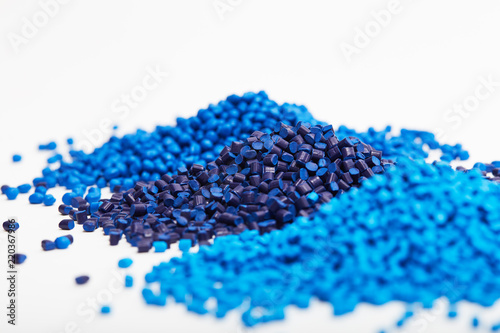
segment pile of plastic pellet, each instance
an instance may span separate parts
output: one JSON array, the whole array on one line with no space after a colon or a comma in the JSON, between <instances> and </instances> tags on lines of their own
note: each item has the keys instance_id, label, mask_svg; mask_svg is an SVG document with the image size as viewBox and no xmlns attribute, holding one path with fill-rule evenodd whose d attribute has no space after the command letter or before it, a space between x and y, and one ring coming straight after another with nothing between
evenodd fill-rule
<instances>
[{"instance_id":1,"label":"pile of plastic pellet","mask_svg":"<svg viewBox=\"0 0 500 333\"><path fill-rule=\"evenodd\" d=\"M73 139L68 139L70 160L64 159L55 142L40 145L39 149L51 152L42 176L33 180L34 192L29 195L29 203L50 206L57 200L46 190L58 185L72 190L63 196L59 212L70 217L59 222L60 229L71 230L79 223L87 233L101 228L115 246L123 236L141 252L163 252L178 240L180 250L187 253L194 244L208 245L211 238L218 237L214 245L201 247L198 254L185 254L159 266L146 276L146 281L161 284L160 295L146 287L142 293L147 303L164 305L169 294L197 313L213 313L219 317L240 306L244 308L243 321L249 325L283 318L286 305L307 306L312 296L332 304L337 315L352 311L358 303L382 304L395 299L430 307L436 298L446 295L453 305L462 298L489 307L500 295L500 284L495 278L500 257L496 252L500 229L500 213L496 213L500 198L497 185L484 179L500 181L500 163L476 164L473 171L459 167L457 172L444 165L431 166L422 161L433 150L441 152L441 161L467 160L469 156L460 144L452 146L439 143L432 133L405 129L393 134L390 128L360 132L341 126L334 132L333 127L313 118L304 106L286 104L280 105L261 92L229 97L189 118L178 118L176 126L157 126L153 132L139 131L119 138L115 136L90 154L73 150ZM68 235L41 242L43 250L65 249L73 243L73 236ZM31 191L30 183L14 187L3 185L1 191L10 200ZM438 283L457 280L468 288L466 292L446 294ZM108 185L114 193L110 199L101 199L101 188ZM384 172L396 160L399 166L386 176L369 177ZM211 297L217 298L217 309L207 308L206 300ZM401 326L411 319L412 312L408 310L397 325ZM77 276L76 284L87 283L89 276ZM23 164L21 155L14 154L11 161ZM118 267L130 267L129 259L122 259ZM134 281L128 274L124 284L130 288ZM17 254L16 263L24 261L26 256ZM102 306L102 313L110 313L110 306ZM480 325L477 318L471 325ZM449 317L457 316L451 309Z\"/></svg>"},{"instance_id":2,"label":"pile of plastic pellet","mask_svg":"<svg viewBox=\"0 0 500 333\"><path fill-rule=\"evenodd\" d=\"M207 245L212 237L243 233L247 229L258 230L260 234L282 228L299 216L309 216L319 209L322 204L354 187L359 187L363 181L377 174L384 173L386 168L393 166L391 161L382 159L382 153L352 137L339 141L331 126L312 126L300 122L294 127L279 122L271 133L256 131L244 141L236 141L222 149L218 158L204 166L195 163L189 169L182 167L172 176L166 174L154 182L139 182L131 189L121 193L115 193L110 200L101 200L94 210L89 207L93 204L80 197L73 198L73 209L68 210L66 204L59 207L61 214L66 214L83 226L85 231L94 231L101 226L110 238L110 245L117 245L122 235L141 252L147 252L154 246L156 251L164 250L180 239L188 239L192 247L196 244ZM71 219L63 219L58 226L67 231L75 226Z\"/></svg>"},{"instance_id":3,"label":"pile of plastic pellet","mask_svg":"<svg viewBox=\"0 0 500 333\"><path fill-rule=\"evenodd\" d=\"M212 246L200 248L198 254L185 252L183 256L157 266L145 277L148 283L159 284L159 288L145 288L142 294L148 304L165 304L167 296L173 296L177 302L186 303L189 310L199 313L212 313L222 318L230 310L243 306L243 322L248 325L284 318L285 307L292 304L302 308L307 307L312 296L332 304L337 316L353 311L359 303L368 303L379 305L395 300L431 307L434 301L443 296L448 298L452 304L464 300L490 307L500 296L500 210L500 186L484 179L478 171L466 173L455 171L445 164L430 165L423 162L400 159L398 166L387 173L365 181L359 189L354 189L324 205L312 218L301 217L284 229L260 236L257 231L247 231L241 234L217 238ZM217 301L216 309L206 308L207 300L213 296ZM459 290L445 290L446 283L461 286ZM411 314L401 322L410 320Z\"/></svg>"},{"instance_id":4,"label":"pile of plastic pellet","mask_svg":"<svg viewBox=\"0 0 500 333\"><path fill-rule=\"evenodd\" d=\"M195 163L204 165L215 159L222 148L234 141L246 139L255 130L270 131L280 121L293 126L299 120L307 122L316 123L305 107L288 104L279 105L268 98L265 92L253 93L249 92L241 96L232 95L215 105L211 104L208 108L199 110L197 115L189 118L177 118L177 126L158 126L151 132L140 130L133 134L128 134L120 138L113 136L110 140L90 154L80 151L70 150L72 159L69 163L58 158L52 158L49 162L55 163L60 161L59 167L55 169L47 168L43 170L43 177L34 180L34 183L44 183L49 187L61 185L71 189L81 184L88 186L97 184L101 188L109 184L112 190L120 188L124 190L131 188L139 180L156 180L163 174L174 171L181 167L188 167ZM55 144L50 147L55 149ZM47 145L41 145L46 149Z\"/></svg>"}]
</instances>

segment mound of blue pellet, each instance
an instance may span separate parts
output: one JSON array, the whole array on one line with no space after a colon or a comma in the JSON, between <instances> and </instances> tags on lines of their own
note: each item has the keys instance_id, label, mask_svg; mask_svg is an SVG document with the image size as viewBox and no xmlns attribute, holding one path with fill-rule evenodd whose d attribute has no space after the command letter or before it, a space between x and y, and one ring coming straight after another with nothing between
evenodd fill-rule
<instances>
[{"instance_id":1,"label":"mound of blue pellet","mask_svg":"<svg viewBox=\"0 0 500 333\"><path fill-rule=\"evenodd\" d=\"M204 165L216 158L223 147L234 141L246 139L254 130L270 131L280 121L292 126L299 121L317 123L305 107L286 103L281 105L269 99L265 92L254 93L250 92L240 96L232 95L215 105L211 104L205 109L199 110L196 116L185 118L177 118L176 126L157 126L153 132L139 131L119 138L115 136L89 154L80 151L70 150L71 162L61 161L59 167L53 170L45 169L43 176L34 182L45 182L49 187L61 185L71 189L81 184L88 186L97 184L100 188L110 185L111 189L129 189L139 180L158 180L162 174L175 171L180 167L188 167L195 163Z\"/></svg>"},{"instance_id":2,"label":"mound of blue pellet","mask_svg":"<svg viewBox=\"0 0 500 333\"><path fill-rule=\"evenodd\" d=\"M419 161L400 159L398 167L365 181L364 185L328 202L311 218L302 217L282 230L278 230L260 236L255 230L216 239L212 246L200 248L198 253L187 253L155 267L146 276L146 281L152 285L142 291L147 304L164 305L168 296L186 305L189 310L202 314L210 313L223 318L229 310L241 308L243 322L248 326L285 318L285 307L292 304L302 308L307 307L312 297L331 303L336 316L353 311L360 302L378 305L397 300L430 308L435 300L444 296L453 304L463 300L490 307L500 296L500 198L500 188L496 183L485 180L477 170L466 173L455 171L442 162L432 165ZM207 308L209 298L216 298L216 308Z\"/></svg>"}]
</instances>

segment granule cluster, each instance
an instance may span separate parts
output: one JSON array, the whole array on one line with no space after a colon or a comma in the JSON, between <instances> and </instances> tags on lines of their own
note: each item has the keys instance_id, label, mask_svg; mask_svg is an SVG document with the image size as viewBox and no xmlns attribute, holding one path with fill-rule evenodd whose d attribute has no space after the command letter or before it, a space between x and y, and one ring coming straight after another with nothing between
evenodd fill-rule
<instances>
[{"instance_id":1,"label":"granule cluster","mask_svg":"<svg viewBox=\"0 0 500 333\"><path fill-rule=\"evenodd\" d=\"M439 163L431 165L424 162L400 159L397 167L383 175L370 178L358 189L354 189L326 204L311 218L301 217L284 229L260 236L255 230L216 239L212 246L200 248L198 253L185 252L183 256L157 266L146 276L146 281L160 288L144 288L143 295L148 304L165 304L168 295L178 302L186 303L188 309L198 313L212 313L219 317L236 308L243 308L243 322L250 326L267 321L283 319L286 306L293 304L302 308L307 307L312 297L331 303L337 316L353 311L360 302L380 305L394 300L420 304L428 308L441 296L447 297L452 304L464 300L490 307L500 296L500 210L500 188L496 183L485 180L478 171L464 173L453 170L450 166ZM216 308L207 308L209 298L216 298Z\"/></svg>"}]
</instances>

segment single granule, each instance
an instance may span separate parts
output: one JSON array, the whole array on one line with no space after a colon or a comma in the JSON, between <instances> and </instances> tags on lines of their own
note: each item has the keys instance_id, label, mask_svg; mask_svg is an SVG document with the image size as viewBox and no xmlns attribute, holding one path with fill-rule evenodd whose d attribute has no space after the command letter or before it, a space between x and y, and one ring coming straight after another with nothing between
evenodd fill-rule
<instances>
[{"instance_id":1,"label":"single granule","mask_svg":"<svg viewBox=\"0 0 500 333\"><path fill-rule=\"evenodd\" d=\"M89 276L85 275L81 276L79 276L75 278L75 280L76 284L81 285L86 284L89 280L90 279Z\"/></svg>"},{"instance_id":2,"label":"single granule","mask_svg":"<svg viewBox=\"0 0 500 333\"><path fill-rule=\"evenodd\" d=\"M57 249L65 249L69 247L69 246L72 242L72 237L71 239L67 236L62 236L57 238L56 238L54 242ZM42 245L43 247L43 242Z\"/></svg>"},{"instance_id":3,"label":"single granule","mask_svg":"<svg viewBox=\"0 0 500 333\"><path fill-rule=\"evenodd\" d=\"M17 187L20 193L28 193L31 189L32 186L31 185L26 183L26 184L19 185L18 187Z\"/></svg>"},{"instance_id":4,"label":"single granule","mask_svg":"<svg viewBox=\"0 0 500 333\"><path fill-rule=\"evenodd\" d=\"M14 264L18 264L17 265L24 263L25 259L26 261L27 256L23 254L17 253L15 255L14 253L13 260Z\"/></svg>"},{"instance_id":5,"label":"single granule","mask_svg":"<svg viewBox=\"0 0 500 333\"><path fill-rule=\"evenodd\" d=\"M325 205L311 218L302 217L284 229L261 235L254 231L218 238L211 247L200 247L199 253L184 253L182 257L152 268L145 281L160 285L157 294L147 287L142 293L148 304L163 304L167 296L172 295L177 302L186 303L189 310L200 313L211 313L221 318L230 310L242 306L246 309L242 317L245 324L251 326L255 324L284 318L284 308L291 304L302 308L307 307L312 296L333 305L335 316L353 311L360 302L380 305L395 300L430 308L435 300L444 296L453 304L463 300L490 307L500 296L500 251L500 187L495 183L484 180L478 170L467 173L458 172L443 164L429 165L424 162L399 159L398 166L385 175L370 178L358 189L354 189ZM216 309L205 308L207 300L212 297L218 301Z\"/></svg>"},{"instance_id":6,"label":"single granule","mask_svg":"<svg viewBox=\"0 0 500 333\"><path fill-rule=\"evenodd\" d=\"M8 232L9 231L15 231L19 229L19 223L14 221L15 220L9 220L2 223L2 225L3 229Z\"/></svg>"},{"instance_id":7,"label":"single granule","mask_svg":"<svg viewBox=\"0 0 500 333\"><path fill-rule=\"evenodd\" d=\"M133 262L133 260L129 258L124 258L120 260L119 259L118 266L121 268L127 268L131 266Z\"/></svg>"},{"instance_id":8,"label":"single granule","mask_svg":"<svg viewBox=\"0 0 500 333\"><path fill-rule=\"evenodd\" d=\"M48 240L42 240L41 245L43 250L46 251L54 250L56 247L56 246L55 242Z\"/></svg>"},{"instance_id":9,"label":"single granule","mask_svg":"<svg viewBox=\"0 0 500 333\"><path fill-rule=\"evenodd\" d=\"M32 204L41 204L43 202L44 198L44 194L36 192L29 196L29 202Z\"/></svg>"},{"instance_id":10,"label":"single granule","mask_svg":"<svg viewBox=\"0 0 500 333\"><path fill-rule=\"evenodd\" d=\"M19 194L20 192L18 188L12 187L10 187L6 189L5 193L9 201L10 200L15 200Z\"/></svg>"},{"instance_id":11,"label":"single granule","mask_svg":"<svg viewBox=\"0 0 500 333\"><path fill-rule=\"evenodd\" d=\"M128 275L126 275L125 278L125 287L128 288L129 288L133 287L133 283L134 281L132 276Z\"/></svg>"}]
</instances>

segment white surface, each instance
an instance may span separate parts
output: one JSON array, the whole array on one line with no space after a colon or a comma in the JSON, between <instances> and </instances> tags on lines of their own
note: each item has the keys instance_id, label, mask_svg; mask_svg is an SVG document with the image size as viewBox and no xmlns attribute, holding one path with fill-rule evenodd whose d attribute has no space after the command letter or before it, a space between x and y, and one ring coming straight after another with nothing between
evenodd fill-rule
<instances>
[{"instance_id":1,"label":"white surface","mask_svg":"<svg viewBox=\"0 0 500 333\"><path fill-rule=\"evenodd\" d=\"M49 154L36 152L37 144L55 140L61 144L71 135L78 143L87 140L85 133L96 133L102 120L120 124L120 133L127 133L139 127L150 130L157 124L172 124L176 116L194 115L197 110L232 93L265 90L277 101L305 104L316 117L336 125L345 124L361 130L371 126L381 128L386 125L431 130L442 128L449 143L461 142L471 153L472 161L500 160L500 153L497 147L500 99L500 86L485 87L480 77L500 82L500 47L498 43L500 3L496 1L401 1L389 23L348 61L341 51L342 42L352 44L358 30L374 24L372 12L395 7L390 1L257 1L220 0L232 8L220 17L211 1L70 1L60 5L54 15L16 50L10 41L15 34L21 36L26 21L42 17L40 4L50 2L3 0L0 4L0 92L0 184L18 185L38 176ZM0 199L0 220L15 215L20 221L19 250L29 256L19 273L18 327L7 327L3 309L0 315L0 332L132 332L147 329L151 332L243 332L235 313L223 320L189 314L182 306L170 304L167 308L146 308L141 299L142 277L153 265L177 253L139 255L123 241L119 247L110 248L101 233L84 234L78 226L74 229L75 243L66 251L41 252L40 240L66 234L56 228L60 217L55 208L27 205L27 194L9 203L3 195ZM392 327L403 311L398 303L379 308L363 306L351 315L335 319L328 304L316 304L307 310L288 309L286 321L259 327L255 332L371 332ZM104 297L114 278L117 260L128 255L136 260L130 271L136 280L135 288L112 294L110 317L92 316L86 298ZM487 325L500 318L491 311L463 304L456 321L423 316L428 324L421 332L468 332L471 315L480 314ZM6 257L5 234L0 235L0 305L5 308L7 284L4 277ZM121 101L122 95L140 91L144 79L149 89L144 99L128 110ZM479 96L479 105L467 116L447 113L456 103L473 102ZM76 287L72 279L79 274L90 274L91 280L88 285ZM157 69L170 75L158 78L158 84L147 77ZM23 162L13 165L11 155L16 152L23 154ZM95 141L99 144L105 140L105 133ZM63 191L51 190L59 199ZM71 331L72 321L78 327Z\"/></svg>"}]
</instances>

